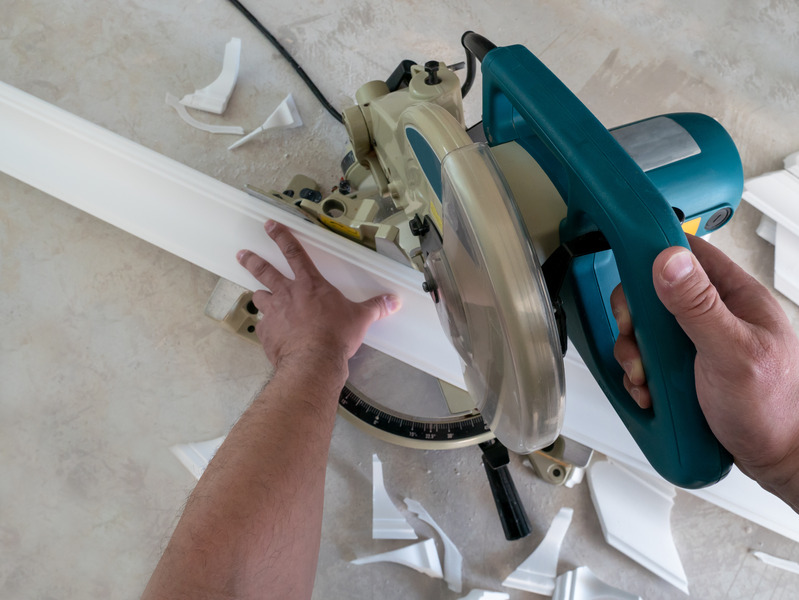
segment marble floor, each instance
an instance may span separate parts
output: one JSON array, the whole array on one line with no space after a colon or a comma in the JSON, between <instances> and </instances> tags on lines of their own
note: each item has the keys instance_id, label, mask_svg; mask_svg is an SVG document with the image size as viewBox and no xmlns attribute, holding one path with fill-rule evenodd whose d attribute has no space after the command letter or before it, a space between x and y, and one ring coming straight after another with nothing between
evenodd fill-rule
<instances>
[{"instance_id":1,"label":"marble floor","mask_svg":"<svg viewBox=\"0 0 799 600\"><path fill-rule=\"evenodd\" d=\"M217 277L0 173L0 598L137 598L160 555L195 480L168 451L174 443L205 440L224 434L267 379L268 366L259 349L232 335L202 313ZM501 45L520 43L531 49L610 127L665 112L698 111L717 117L738 143L747 177L780 167L783 156L799 149L799 18L793 1L584 0L397 2L252 0L251 9L285 44L338 108L348 105L361 82L385 78L402 59L461 61L460 35L472 28ZM6 0L0 25L0 79L229 184L279 187L299 171L322 181L335 181L347 134L323 110L283 60L229 4L220 0L175 0L170 3L32 0ZM327 478L325 516L315 598L459 598L441 582L396 565L352 566L349 559L403 545L370 540L371 453L379 453L391 495L418 499L464 552L465 589L494 589L537 546L560 506L571 506L576 512L561 554L560 572L586 564L604 581L649 599L681 598L683 594L605 543L585 483L571 489L548 486L514 457L510 466L532 524L533 534L517 543L504 540L476 448L444 451L411 450L376 440L339 418L334 435ZM761 564L748 553L754 548L797 561L798 544L680 491L672 515L672 529L694 598L795 599L799 577ZM180 96L214 80L225 42L240 36L243 50L239 82L224 117L202 116L209 122L257 127L288 91L293 93L306 125L254 141L231 154L226 139L188 128L164 102L165 92ZM713 240L760 280L772 286L773 249L755 235L759 214L743 204L734 220ZM479 93L466 99L467 123L480 118ZM796 327L799 310L780 296ZM515 600L533 595L506 589Z\"/></svg>"}]
</instances>

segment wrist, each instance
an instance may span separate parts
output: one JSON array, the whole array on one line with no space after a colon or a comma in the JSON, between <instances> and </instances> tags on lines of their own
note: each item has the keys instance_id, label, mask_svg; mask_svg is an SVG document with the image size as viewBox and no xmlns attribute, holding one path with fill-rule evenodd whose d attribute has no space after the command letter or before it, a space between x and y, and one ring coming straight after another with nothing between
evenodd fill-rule
<instances>
[{"instance_id":1,"label":"wrist","mask_svg":"<svg viewBox=\"0 0 799 600\"><path fill-rule=\"evenodd\" d=\"M295 352L283 356L275 365L275 370L273 378L277 376L312 386L320 393L333 393L337 396L346 383L348 376L348 361L342 356L317 352Z\"/></svg>"},{"instance_id":2,"label":"wrist","mask_svg":"<svg viewBox=\"0 0 799 600\"><path fill-rule=\"evenodd\" d=\"M757 482L762 488L778 497L788 504L795 511L799 513L799 447L784 457L777 463L767 467L747 467L739 464L742 471Z\"/></svg>"}]
</instances>

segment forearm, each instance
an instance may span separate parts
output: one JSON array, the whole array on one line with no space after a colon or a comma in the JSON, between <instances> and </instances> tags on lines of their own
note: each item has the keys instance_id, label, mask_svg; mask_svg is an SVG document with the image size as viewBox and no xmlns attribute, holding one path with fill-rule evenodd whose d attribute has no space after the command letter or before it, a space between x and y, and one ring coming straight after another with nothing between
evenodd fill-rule
<instances>
[{"instance_id":1,"label":"forearm","mask_svg":"<svg viewBox=\"0 0 799 600\"><path fill-rule=\"evenodd\" d=\"M340 367L344 372L308 378L314 367L281 368L232 430L189 498L183 515L145 593L146 598L173 597L262 597L267 590L270 596L300 598L311 596L320 539L325 470L339 390L346 376L346 364Z\"/></svg>"}]
</instances>

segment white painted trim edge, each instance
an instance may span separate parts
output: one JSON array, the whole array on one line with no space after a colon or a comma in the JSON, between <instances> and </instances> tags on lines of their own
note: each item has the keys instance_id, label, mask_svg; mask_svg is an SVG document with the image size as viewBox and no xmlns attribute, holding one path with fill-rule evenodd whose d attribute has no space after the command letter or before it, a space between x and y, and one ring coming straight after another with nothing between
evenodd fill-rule
<instances>
[{"instance_id":1,"label":"white painted trim edge","mask_svg":"<svg viewBox=\"0 0 799 600\"><path fill-rule=\"evenodd\" d=\"M655 474L631 436L611 407L585 365L571 347L564 362L567 382L566 411L562 434L590 447L630 467L646 473ZM799 538L799 516L784 502L764 490L734 466L731 473L722 481L712 486L697 490L687 490L692 494L798 542Z\"/></svg>"},{"instance_id":2,"label":"white painted trim edge","mask_svg":"<svg viewBox=\"0 0 799 600\"><path fill-rule=\"evenodd\" d=\"M359 301L381 293L393 292L403 300L403 310L375 324L367 334L366 344L459 387L464 387L459 358L441 328L433 303L422 289L422 274L246 194L213 178L56 107L0 81L0 129L4 138L0 148L0 170L22 181L161 248L250 290L261 286L234 260L238 249L250 248L274 263L284 273L290 272L281 254L261 228L267 217L289 225L325 277L348 297Z\"/></svg>"}]
</instances>

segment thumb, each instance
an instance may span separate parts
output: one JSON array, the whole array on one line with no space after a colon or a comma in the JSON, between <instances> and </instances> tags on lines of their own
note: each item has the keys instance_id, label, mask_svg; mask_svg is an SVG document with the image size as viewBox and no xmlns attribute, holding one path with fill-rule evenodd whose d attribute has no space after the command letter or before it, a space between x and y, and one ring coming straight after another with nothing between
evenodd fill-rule
<instances>
[{"instance_id":1,"label":"thumb","mask_svg":"<svg viewBox=\"0 0 799 600\"><path fill-rule=\"evenodd\" d=\"M657 295L668 311L674 315L679 324L694 344L699 352L715 354L720 348L728 348L731 341L738 339L741 332L741 324L736 316L731 313L696 257L684 247L671 247L660 253L653 264L653 282Z\"/></svg>"},{"instance_id":2,"label":"thumb","mask_svg":"<svg viewBox=\"0 0 799 600\"><path fill-rule=\"evenodd\" d=\"M361 303L361 306L367 310L372 318L372 321L376 321L392 314L400 309L401 305L401 301L399 297L393 294L383 294L385 295L376 296Z\"/></svg>"}]
</instances>

